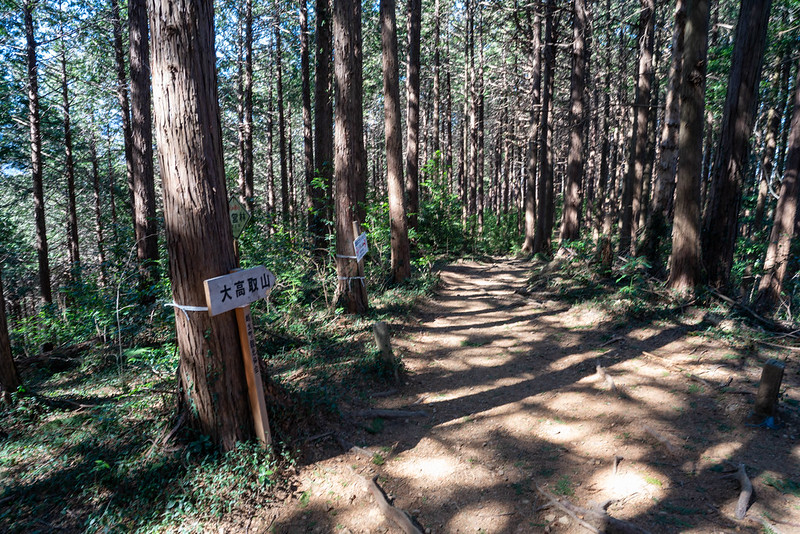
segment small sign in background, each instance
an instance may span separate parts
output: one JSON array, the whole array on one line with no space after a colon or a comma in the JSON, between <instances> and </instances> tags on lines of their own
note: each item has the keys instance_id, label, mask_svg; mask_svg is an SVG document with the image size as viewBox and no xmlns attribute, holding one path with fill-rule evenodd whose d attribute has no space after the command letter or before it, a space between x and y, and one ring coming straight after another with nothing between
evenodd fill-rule
<instances>
[{"instance_id":1,"label":"small sign in background","mask_svg":"<svg viewBox=\"0 0 800 534\"><path fill-rule=\"evenodd\" d=\"M243 204L239 201L237 197L232 197L229 203L229 215L234 239L238 239L251 218L251 216Z\"/></svg>"}]
</instances>

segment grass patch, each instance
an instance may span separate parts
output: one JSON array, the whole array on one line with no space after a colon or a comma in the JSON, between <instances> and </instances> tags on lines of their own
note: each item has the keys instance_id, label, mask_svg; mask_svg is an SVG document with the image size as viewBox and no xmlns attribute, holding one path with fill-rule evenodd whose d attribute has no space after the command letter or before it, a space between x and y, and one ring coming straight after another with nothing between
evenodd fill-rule
<instances>
[{"instance_id":1,"label":"grass patch","mask_svg":"<svg viewBox=\"0 0 800 534\"><path fill-rule=\"evenodd\" d=\"M554 490L554 493L565 496L574 496L574 490L572 486L572 483L567 475L562 475L556 483Z\"/></svg>"}]
</instances>

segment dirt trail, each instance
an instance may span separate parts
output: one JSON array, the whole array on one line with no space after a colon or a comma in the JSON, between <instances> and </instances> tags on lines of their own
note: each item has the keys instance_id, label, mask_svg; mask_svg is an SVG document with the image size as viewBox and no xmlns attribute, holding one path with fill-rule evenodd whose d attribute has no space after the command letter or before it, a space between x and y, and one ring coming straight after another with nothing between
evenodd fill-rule
<instances>
[{"instance_id":1,"label":"dirt trail","mask_svg":"<svg viewBox=\"0 0 800 534\"><path fill-rule=\"evenodd\" d=\"M295 499L288 499L249 531L270 527L274 532L402 532L385 518L362 486L360 475L377 478L397 507L409 512L425 532L588 532L556 508L539 509L545 502L536 491L535 483L584 507L612 499L609 515L634 522L652 532L692 532L754 531L765 513L782 532L798 531L788 523L800 521L800 495L777 491L769 480L800 480L800 451L796 413L787 415L788 424L779 432L748 428L744 423L763 359L776 354L736 348L698 334L709 327L708 318L688 314L634 324L611 321L600 302L573 306L548 294L522 295L514 292L524 287L529 263L507 260L492 264L465 262L443 268L438 294L418 308L414 322L394 329L394 345L410 373L406 384L394 395L372 398L364 391L361 404L342 408L344 412L364 407L423 410L426 417L379 421L351 419L343 437L369 451L372 458L343 450L333 439L318 442L321 460L301 470ZM713 468L726 460L746 463L758 495L744 523L732 519L739 484ZM615 383L616 393L596 372L599 362ZM788 387L796 386L797 376L787 368ZM613 458L623 457L614 475ZM729 380L727 391L716 388ZM691 381L686 372L703 378Z\"/></svg>"}]
</instances>

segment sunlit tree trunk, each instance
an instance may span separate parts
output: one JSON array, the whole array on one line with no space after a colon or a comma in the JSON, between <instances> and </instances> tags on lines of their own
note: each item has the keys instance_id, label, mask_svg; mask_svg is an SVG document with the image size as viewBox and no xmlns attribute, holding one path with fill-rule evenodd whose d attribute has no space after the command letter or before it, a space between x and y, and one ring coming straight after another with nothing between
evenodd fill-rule
<instances>
[{"instance_id":1,"label":"sunlit tree trunk","mask_svg":"<svg viewBox=\"0 0 800 534\"><path fill-rule=\"evenodd\" d=\"M92 180L94 216L96 241L98 252L98 258L100 262L100 276L99 280L101 286L107 286L107 268L106 247L102 217L101 193L99 169L99 163L96 144L96 128L94 114L92 110L91 117L89 147L90 157L92 169Z\"/></svg>"},{"instance_id":2,"label":"sunlit tree trunk","mask_svg":"<svg viewBox=\"0 0 800 534\"><path fill-rule=\"evenodd\" d=\"M641 251L654 268L659 261L658 253L661 243L666 237L669 207L674 194L678 159L678 149L677 142L680 120L680 104L679 93L682 74L684 41L684 31L686 19L685 0L678 0L675 12L675 20L672 41L672 53L669 78L666 94L664 119L661 133L659 158L656 170L651 213L647 223Z\"/></svg>"},{"instance_id":3,"label":"sunlit tree trunk","mask_svg":"<svg viewBox=\"0 0 800 534\"><path fill-rule=\"evenodd\" d=\"M743 178L748 162L749 140L754 124L757 99L771 0L742 0L734 44L732 63L718 148L712 172L708 203L703 224L702 256L709 284L719 289L727 289L733 261Z\"/></svg>"},{"instance_id":4,"label":"sunlit tree trunk","mask_svg":"<svg viewBox=\"0 0 800 534\"><path fill-rule=\"evenodd\" d=\"M214 10L212 0L149 0L152 43L154 109L164 193L164 211L173 300L177 305L200 306L205 305L204 280L226 274L236 267L230 221L228 215L214 48ZM179 370L181 397L189 423L211 439L223 450L231 450L237 442L251 438L253 430L235 315L231 311L212 317L206 312L185 312L175 309L177 341L180 352Z\"/></svg>"},{"instance_id":5,"label":"sunlit tree trunk","mask_svg":"<svg viewBox=\"0 0 800 534\"><path fill-rule=\"evenodd\" d=\"M131 95L131 125L132 159L134 194L134 223L137 252L143 289L148 289L159 280L158 262L159 258L154 174L153 163L153 147L150 83L150 59L146 0L129 0ZM151 294L143 293L143 302L152 302L155 297Z\"/></svg>"},{"instance_id":6,"label":"sunlit tree trunk","mask_svg":"<svg viewBox=\"0 0 800 534\"><path fill-rule=\"evenodd\" d=\"M531 116L527 146L528 161L526 167L524 201L524 222L525 234L522 253L534 253L534 238L536 230L536 183L538 158L537 147L537 140L539 136L539 114L538 109L541 98L541 79L542 69L541 60L542 56L541 49L541 18L538 9L534 12L534 20L532 26L532 37L531 52L533 60L531 74ZM507 169L510 162L506 162ZM506 198L506 212L508 203Z\"/></svg>"},{"instance_id":7,"label":"sunlit tree trunk","mask_svg":"<svg viewBox=\"0 0 800 534\"><path fill-rule=\"evenodd\" d=\"M561 243L578 239L580 226L579 220L581 204L581 184L584 171L584 143L585 125L584 102L586 59L586 49L585 45L588 29L586 4L584 0L573 0L573 14L572 68L570 87L570 108L568 121L570 126L568 159L567 168L567 179L560 235Z\"/></svg>"},{"instance_id":8,"label":"sunlit tree trunk","mask_svg":"<svg viewBox=\"0 0 800 534\"><path fill-rule=\"evenodd\" d=\"M401 116L400 105L396 18L395 12L396 8L395 0L380 0L380 19L382 48L385 131L390 227L391 255L391 270L393 281L400 283L410 276L410 256L407 224L403 194L403 172Z\"/></svg>"},{"instance_id":9,"label":"sunlit tree trunk","mask_svg":"<svg viewBox=\"0 0 800 534\"><path fill-rule=\"evenodd\" d=\"M36 245L40 288L42 299L46 304L52 303L52 293L45 216L45 209L43 189L42 149L38 87L38 65L33 22L33 11L35 4L35 0L28 0L23 6L23 13L27 46L28 106L31 170L33 189L36 236Z\"/></svg>"},{"instance_id":10,"label":"sunlit tree trunk","mask_svg":"<svg viewBox=\"0 0 800 534\"><path fill-rule=\"evenodd\" d=\"M315 161L317 172L324 188L320 197L315 199L321 204L316 204L316 208L326 220L330 221L333 217L331 198L331 191L333 172L333 110L331 69L332 53L331 0L316 0L316 51L315 92ZM319 235L316 241L315 247L321 250L326 248L327 244L324 235Z\"/></svg>"},{"instance_id":11,"label":"sunlit tree trunk","mask_svg":"<svg viewBox=\"0 0 800 534\"><path fill-rule=\"evenodd\" d=\"M322 194L324 190L314 187L314 148L312 128L311 92L310 77L310 56L308 26L308 13L306 0L301 0L299 13L300 21L301 71L302 111L303 125L304 155L305 199L305 206L308 219L308 231L315 243L320 242L323 229L321 208Z\"/></svg>"},{"instance_id":12,"label":"sunlit tree trunk","mask_svg":"<svg viewBox=\"0 0 800 534\"><path fill-rule=\"evenodd\" d=\"M779 58L777 67L772 78L773 98L770 106L767 112L764 150L761 160L760 176L757 201L753 221L753 235L761 231L765 214L777 146L777 140L781 122L783 117L786 100L785 95L789 90L788 83L789 79L790 61L788 56L785 52Z\"/></svg>"},{"instance_id":13,"label":"sunlit tree trunk","mask_svg":"<svg viewBox=\"0 0 800 534\"><path fill-rule=\"evenodd\" d=\"M278 112L278 129L281 203L281 217L284 226L288 228L290 223L291 207L288 160L290 156L287 152L286 123L284 111L284 103L282 55L282 39L280 25L280 2L276 1L275 5L273 26L275 43L276 91L276 96Z\"/></svg>"},{"instance_id":14,"label":"sunlit tree trunk","mask_svg":"<svg viewBox=\"0 0 800 534\"><path fill-rule=\"evenodd\" d=\"M335 143L336 223L336 243L338 284L335 301L349 313L364 313L368 307L367 293L362 266L355 259L345 257L354 255L355 227L364 222L359 217L359 199L363 193L366 164L363 130L363 76L362 72L363 56L361 29L361 0L335 0L333 14L334 64L336 95Z\"/></svg>"},{"instance_id":15,"label":"sunlit tree trunk","mask_svg":"<svg viewBox=\"0 0 800 534\"><path fill-rule=\"evenodd\" d=\"M703 136L709 14L709 0L686 0L686 24L685 31L684 70L681 86L681 96L680 123L678 141L678 163L672 243L672 253L668 286L677 291L688 294L700 283L701 271L700 242L700 206L699 199L702 164Z\"/></svg>"},{"instance_id":16,"label":"sunlit tree trunk","mask_svg":"<svg viewBox=\"0 0 800 534\"><path fill-rule=\"evenodd\" d=\"M240 97L241 113L239 129L240 142L239 167L239 181L240 193L251 212L253 208L254 186L253 152L253 35L252 0L244 0L241 13L242 23L242 61L240 66L241 82L241 93Z\"/></svg>"},{"instance_id":17,"label":"sunlit tree trunk","mask_svg":"<svg viewBox=\"0 0 800 534\"><path fill-rule=\"evenodd\" d=\"M779 198L775 211L774 220L764 264L764 274L760 282L755 304L756 309L763 312L771 312L776 308L779 302L785 276L790 259L791 244L794 237L797 220L798 197L800 193L800 184L798 184L798 175L800 171L800 71L795 83L795 95L791 123L785 173L781 186Z\"/></svg>"},{"instance_id":18,"label":"sunlit tree trunk","mask_svg":"<svg viewBox=\"0 0 800 534\"><path fill-rule=\"evenodd\" d=\"M407 140L406 163L407 170L406 179L406 194L409 226L416 229L419 209L419 147L420 117L420 74L421 20L421 0L407 0L407 34L408 38L407 57Z\"/></svg>"},{"instance_id":19,"label":"sunlit tree trunk","mask_svg":"<svg viewBox=\"0 0 800 534\"><path fill-rule=\"evenodd\" d=\"M66 61L66 46L62 36L60 60L64 139L65 163L65 171L67 186L67 241L70 265L69 267L70 277L75 282L80 278L80 252L78 236L78 225L75 184L75 166L73 152L72 129L70 111L70 98L68 84ZM63 25L61 29L63 36Z\"/></svg>"},{"instance_id":20,"label":"sunlit tree trunk","mask_svg":"<svg viewBox=\"0 0 800 534\"><path fill-rule=\"evenodd\" d=\"M538 178L536 199L537 207L536 228L534 238L533 253L550 254L553 223L552 218L554 211L554 185L549 133L551 104L553 95L553 81L555 57L554 41L555 37L554 22L554 0L547 0L545 7L545 32L543 52L544 60L542 87L539 154L540 170Z\"/></svg>"},{"instance_id":21,"label":"sunlit tree trunk","mask_svg":"<svg viewBox=\"0 0 800 534\"><path fill-rule=\"evenodd\" d=\"M635 245L634 240L636 235L642 199L642 185L644 173L647 144L647 132L653 63L655 0L642 0L639 21L639 57L637 73L637 82L633 110L634 124L630 155L630 162L623 186L622 212L619 251L627 255Z\"/></svg>"},{"instance_id":22,"label":"sunlit tree trunk","mask_svg":"<svg viewBox=\"0 0 800 534\"><path fill-rule=\"evenodd\" d=\"M116 92L121 114L121 120L126 168L126 173L129 201L132 211L134 204L134 193L131 130L129 94L125 59L126 55L123 43L123 25L118 0L111 0L112 14L112 25L117 83Z\"/></svg>"}]
</instances>

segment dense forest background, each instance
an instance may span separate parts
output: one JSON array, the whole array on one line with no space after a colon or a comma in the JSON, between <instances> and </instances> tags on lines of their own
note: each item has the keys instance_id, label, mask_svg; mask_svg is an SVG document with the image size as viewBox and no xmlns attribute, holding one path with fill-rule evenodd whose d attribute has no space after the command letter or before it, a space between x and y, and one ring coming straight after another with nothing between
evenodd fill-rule
<instances>
[{"instance_id":1,"label":"dense forest background","mask_svg":"<svg viewBox=\"0 0 800 534\"><path fill-rule=\"evenodd\" d=\"M277 438L288 438L288 414L331 414L354 374L390 381L399 374L365 348L366 322L400 316L436 284L433 265L443 259L516 255L537 268L546 286L559 273L587 285L575 294L610 295L628 305L626 318L723 301L768 330L794 336L800 302L798 188L800 161L800 4L795 0L579 0L391 1L176 0L172 11L161 0L0 0L0 351L0 395L15 406L4 412L19 451L36 449L24 426L52 410L106 410L101 421L125 481L152 440L165 445L180 428L184 457L142 461L170 486L189 471L189 456L235 450L230 462L254 462L263 467L252 487L261 488L279 461L295 462L286 448L282 459L235 445L253 436L235 322L203 313L202 281L244 266L266 265L279 280L268 300L253 305L263 369ZM77 365L92 387L56 399L63 377ZM227 205L235 197L253 217L240 236L232 235ZM317 369L300 387L280 373L287 364ZM354 261L353 239L364 230L371 249L364 262ZM92 467L90 496L107 478L100 463ZM131 419L148 428L129 452ZM80 453L97 450L98 433L76 445ZM87 397L105 389L115 391L108 406ZM36 489L25 488L29 510L35 510ZM86 508L80 521L101 521Z\"/></svg>"}]
</instances>

